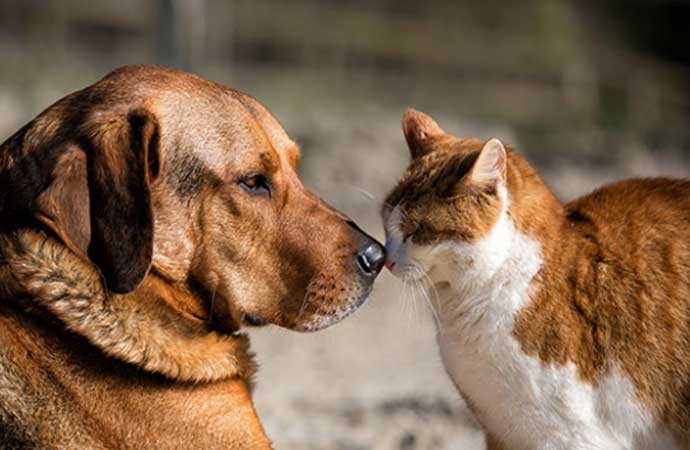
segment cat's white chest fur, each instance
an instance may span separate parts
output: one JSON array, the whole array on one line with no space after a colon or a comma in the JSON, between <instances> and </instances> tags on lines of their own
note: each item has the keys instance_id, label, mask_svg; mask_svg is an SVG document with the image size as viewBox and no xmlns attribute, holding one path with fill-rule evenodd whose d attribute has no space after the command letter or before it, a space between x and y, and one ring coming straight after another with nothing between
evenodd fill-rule
<instances>
[{"instance_id":1,"label":"cat's white chest fur","mask_svg":"<svg viewBox=\"0 0 690 450\"><path fill-rule=\"evenodd\" d=\"M619 373L610 373L595 386L579 381L574 364L549 367L522 352L519 343L513 335L514 319L518 311L529 303L529 285L541 267L540 248L537 242L521 234L515 227L508 214L504 212L493 230L481 240L473 244L445 243L432 248L408 245L390 249L424 267L435 286L436 294L435 304L439 319L438 340L444 365L457 387L471 404L483 425L510 449L674 449L674 444L659 431L651 415L639 402L629 379ZM394 233L392 247L396 245Z\"/></svg>"}]
</instances>

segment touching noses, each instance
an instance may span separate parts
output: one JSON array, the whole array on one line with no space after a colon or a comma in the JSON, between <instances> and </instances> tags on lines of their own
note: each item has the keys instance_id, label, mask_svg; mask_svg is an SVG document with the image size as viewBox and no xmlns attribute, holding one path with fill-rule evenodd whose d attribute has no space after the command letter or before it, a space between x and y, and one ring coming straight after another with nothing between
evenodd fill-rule
<instances>
[{"instance_id":1,"label":"touching noses","mask_svg":"<svg viewBox=\"0 0 690 450\"><path fill-rule=\"evenodd\" d=\"M366 275L370 276L374 276L378 274L382 268L385 261L385 253L383 247L378 242L374 241L364 248L359 250L357 254L357 262L361 271Z\"/></svg>"},{"instance_id":2,"label":"touching noses","mask_svg":"<svg viewBox=\"0 0 690 450\"><path fill-rule=\"evenodd\" d=\"M375 277L382 269L386 259L386 255L384 247L372 237L367 234L363 231L352 221L347 221L348 225L355 230L354 243L356 248L354 257L358 268L362 274L368 277Z\"/></svg>"},{"instance_id":3,"label":"touching noses","mask_svg":"<svg viewBox=\"0 0 690 450\"><path fill-rule=\"evenodd\" d=\"M397 263L397 259L399 258L398 252L400 248L400 242L396 240L391 238L390 234L387 233L385 248L386 255L385 266L392 272Z\"/></svg>"}]
</instances>

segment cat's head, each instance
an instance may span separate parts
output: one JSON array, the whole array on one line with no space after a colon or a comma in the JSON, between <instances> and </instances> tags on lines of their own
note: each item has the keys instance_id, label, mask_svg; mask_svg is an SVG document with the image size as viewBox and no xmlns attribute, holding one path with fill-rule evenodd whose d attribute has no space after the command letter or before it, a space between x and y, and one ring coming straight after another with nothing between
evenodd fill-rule
<instances>
[{"instance_id":1,"label":"cat's head","mask_svg":"<svg viewBox=\"0 0 690 450\"><path fill-rule=\"evenodd\" d=\"M413 281L429 275L433 281L442 281L445 277L444 270L454 270L490 272L504 259L501 240L511 238L503 235L501 223L505 221L508 204L506 178L508 154L503 144L497 138L486 141L459 138L443 131L433 119L420 112L408 110L403 117L403 130L411 155L411 163L393 191L389 194L383 206L382 213L386 233L387 265L394 275L406 281Z\"/></svg>"}]
</instances>

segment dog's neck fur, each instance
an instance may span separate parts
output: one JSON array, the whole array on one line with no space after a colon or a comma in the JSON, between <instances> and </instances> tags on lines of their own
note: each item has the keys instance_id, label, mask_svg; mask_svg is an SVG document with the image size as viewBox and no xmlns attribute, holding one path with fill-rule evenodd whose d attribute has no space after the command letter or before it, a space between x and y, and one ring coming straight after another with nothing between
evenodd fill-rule
<instances>
[{"instance_id":1,"label":"dog's neck fur","mask_svg":"<svg viewBox=\"0 0 690 450\"><path fill-rule=\"evenodd\" d=\"M153 273L149 274L140 287L131 293L122 295L109 294L103 288L100 276L96 269L55 240L35 231L21 231L8 236L0 236L0 298L19 302L24 307L40 307L63 322L66 328L82 336L106 354L151 372L158 373L175 380L189 382L206 382L238 377L248 381L255 369L246 336L221 334L211 330L191 311L180 308L179 296L192 296L189 292L177 289Z\"/></svg>"}]
</instances>

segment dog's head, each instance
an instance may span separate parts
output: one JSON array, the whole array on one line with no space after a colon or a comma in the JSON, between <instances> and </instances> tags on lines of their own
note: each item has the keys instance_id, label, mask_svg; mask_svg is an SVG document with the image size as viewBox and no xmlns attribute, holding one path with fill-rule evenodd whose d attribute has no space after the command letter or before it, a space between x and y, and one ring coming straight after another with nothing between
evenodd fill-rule
<instances>
[{"instance_id":1,"label":"dog's head","mask_svg":"<svg viewBox=\"0 0 690 450\"><path fill-rule=\"evenodd\" d=\"M0 146L0 225L5 231L19 227L40 227L58 236L70 249L98 267L109 291L121 293L134 291L151 270L177 287L193 293L203 304L190 306L189 311L211 321L218 328L234 330L244 323L252 325L271 323L303 331L319 330L342 319L364 302L384 261L384 248L347 218L303 187L296 173L300 151L273 116L253 98L189 74L153 66L129 66L116 71L95 84L57 102Z\"/></svg>"}]
</instances>

